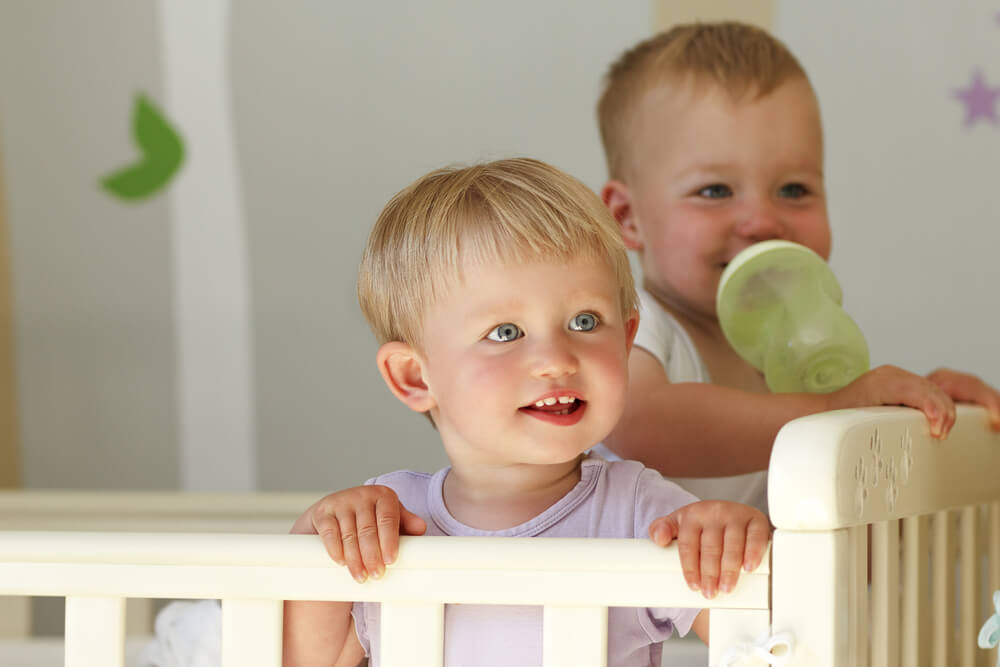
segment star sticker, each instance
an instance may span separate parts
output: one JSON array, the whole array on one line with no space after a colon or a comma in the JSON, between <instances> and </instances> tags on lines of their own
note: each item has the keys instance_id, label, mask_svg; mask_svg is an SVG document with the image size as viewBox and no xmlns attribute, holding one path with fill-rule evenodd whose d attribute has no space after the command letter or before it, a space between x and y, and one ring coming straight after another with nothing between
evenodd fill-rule
<instances>
[{"instance_id":1,"label":"star sticker","mask_svg":"<svg viewBox=\"0 0 1000 667\"><path fill-rule=\"evenodd\" d=\"M995 125L998 123L996 104L1000 94L1000 87L991 87L987 85L983 78L981 71L977 69L973 73L973 79L968 88L952 90L953 95L963 102L966 108L964 127L969 128L978 120L982 118Z\"/></svg>"}]
</instances>

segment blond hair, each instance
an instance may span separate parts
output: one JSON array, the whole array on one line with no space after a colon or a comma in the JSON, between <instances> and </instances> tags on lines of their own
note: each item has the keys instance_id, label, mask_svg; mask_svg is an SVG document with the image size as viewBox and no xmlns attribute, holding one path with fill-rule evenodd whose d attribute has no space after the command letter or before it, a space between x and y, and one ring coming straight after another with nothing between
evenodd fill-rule
<instances>
[{"instance_id":1,"label":"blond hair","mask_svg":"<svg viewBox=\"0 0 1000 667\"><path fill-rule=\"evenodd\" d=\"M598 121L610 178L626 178L632 158L628 132L636 111L648 91L670 84L690 80L698 85L710 84L720 87L738 101L748 94L757 97L766 95L791 78L802 77L808 84L808 78L800 63L783 43L762 29L738 22L716 22L678 25L636 45L627 51L611 65L605 77L603 89L597 108Z\"/></svg>"},{"instance_id":2,"label":"blond hair","mask_svg":"<svg viewBox=\"0 0 1000 667\"><path fill-rule=\"evenodd\" d=\"M455 167L433 171L395 195L380 214L363 253L358 280L358 296L361 308L379 342L402 341L420 348L422 316L435 299L455 281L460 281L463 261L488 262L568 261L579 258L608 262L618 284L623 316L628 317L636 307L637 297L625 249L616 224L601 200L581 182L548 164L532 159L516 158L461 168Z\"/></svg>"}]
</instances>

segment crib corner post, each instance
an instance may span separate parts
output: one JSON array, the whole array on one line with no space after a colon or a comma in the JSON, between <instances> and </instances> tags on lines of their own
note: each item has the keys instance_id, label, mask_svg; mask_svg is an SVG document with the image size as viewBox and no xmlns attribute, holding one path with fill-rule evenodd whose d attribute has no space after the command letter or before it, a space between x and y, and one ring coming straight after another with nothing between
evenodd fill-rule
<instances>
[{"instance_id":1,"label":"crib corner post","mask_svg":"<svg viewBox=\"0 0 1000 667\"><path fill-rule=\"evenodd\" d=\"M848 530L844 529L828 531L791 531L778 529L774 533L772 549L772 633L789 632L796 643L788 667L840 667L851 663L849 655L848 618L834 611L848 609L848 585L850 568Z\"/></svg>"}]
</instances>

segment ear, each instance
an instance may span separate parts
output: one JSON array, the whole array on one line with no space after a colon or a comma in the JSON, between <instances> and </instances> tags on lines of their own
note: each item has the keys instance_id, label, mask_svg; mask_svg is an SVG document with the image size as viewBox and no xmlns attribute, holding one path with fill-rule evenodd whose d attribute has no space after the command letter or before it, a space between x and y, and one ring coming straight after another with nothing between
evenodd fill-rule
<instances>
[{"instance_id":1,"label":"ear","mask_svg":"<svg viewBox=\"0 0 1000 667\"><path fill-rule=\"evenodd\" d=\"M626 342L626 347L627 353L631 351L638 327L639 321L639 311L635 309L625 324Z\"/></svg>"},{"instance_id":2,"label":"ear","mask_svg":"<svg viewBox=\"0 0 1000 667\"><path fill-rule=\"evenodd\" d=\"M402 342L390 342L381 346L377 352L376 357L379 370L390 391L409 408L417 412L427 412L436 405L434 400L424 379L423 370L423 362L412 346Z\"/></svg>"},{"instance_id":3,"label":"ear","mask_svg":"<svg viewBox=\"0 0 1000 667\"><path fill-rule=\"evenodd\" d=\"M636 218L630 189L623 182L616 180L610 180L601 189L601 197L604 202L621 228L623 239L626 247L632 250L642 250L643 244Z\"/></svg>"}]
</instances>

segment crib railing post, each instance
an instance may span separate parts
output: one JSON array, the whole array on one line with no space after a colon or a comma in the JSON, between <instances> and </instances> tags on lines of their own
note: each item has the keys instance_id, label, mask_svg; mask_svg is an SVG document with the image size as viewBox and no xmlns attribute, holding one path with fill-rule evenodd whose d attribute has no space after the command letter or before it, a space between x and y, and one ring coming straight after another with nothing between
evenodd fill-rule
<instances>
[{"instance_id":1,"label":"crib railing post","mask_svg":"<svg viewBox=\"0 0 1000 667\"><path fill-rule=\"evenodd\" d=\"M844 584L849 581L850 561L848 529L828 531L793 531L777 529L772 540L772 633L790 632L796 644L787 667L842 667L850 664L848 636L849 618L835 611L847 609L849 588Z\"/></svg>"},{"instance_id":2,"label":"crib railing post","mask_svg":"<svg viewBox=\"0 0 1000 667\"><path fill-rule=\"evenodd\" d=\"M66 601L65 620L65 667L124 667L124 621L125 599L114 597L67 597Z\"/></svg>"},{"instance_id":3,"label":"crib railing post","mask_svg":"<svg viewBox=\"0 0 1000 667\"><path fill-rule=\"evenodd\" d=\"M576 667L607 667L607 647L608 607L590 606L566 606L546 605L543 612L543 667L560 667L564 665L572 665Z\"/></svg>"},{"instance_id":4,"label":"crib railing post","mask_svg":"<svg viewBox=\"0 0 1000 667\"><path fill-rule=\"evenodd\" d=\"M384 667L442 667L444 659L443 655L444 637L444 605L433 603L407 602L382 602L381 607L381 662Z\"/></svg>"},{"instance_id":5,"label":"crib railing post","mask_svg":"<svg viewBox=\"0 0 1000 667\"><path fill-rule=\"evenodd\" d=\"M222 667L281 667L282 655L283 600L275 600L223 599L222 604Z\"/></svg>"}]
</instances>

